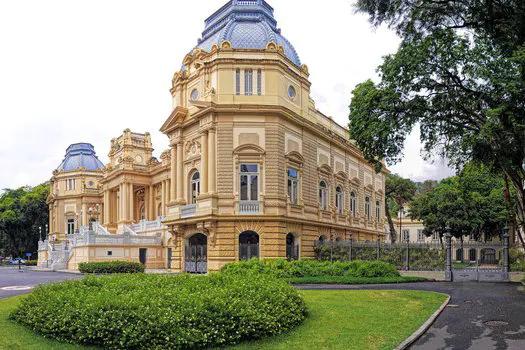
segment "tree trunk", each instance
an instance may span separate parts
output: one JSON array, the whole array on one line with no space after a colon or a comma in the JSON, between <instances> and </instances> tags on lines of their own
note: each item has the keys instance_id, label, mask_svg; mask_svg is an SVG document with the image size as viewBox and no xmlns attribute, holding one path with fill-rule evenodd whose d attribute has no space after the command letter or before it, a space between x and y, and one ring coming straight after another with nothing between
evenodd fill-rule
<instances>
[{"instance_id":1,"label":"tree trunk","mask_svg":"<svg viewBox=\"0 0 525 350\"><path fill-rule=\"evenodd\" d=\"M389 226L390 232L391 242L393 245L396 241L396 233L394 225L390 212L389 204L388 203L388 199L386 199L385 202L385 211L387 218Z\"/></svg>"},{"instance_id":2,"label":"tree trunk","mask_svg":"<svg viewBox=\"0 0 525 350\"><path fill-rule=\"evenodd\" d=\"M505 171L506 177L511 181L512 185L516 191L517 196L516 201L516 215L518 221L516 227L523 248L525 249L525 244L522 237L521 233L521 229L525 229L525 191L523 187L524 185L525 177L521 176L521 174L517 172L513 172Z\"/></svg>"}]
</instances>

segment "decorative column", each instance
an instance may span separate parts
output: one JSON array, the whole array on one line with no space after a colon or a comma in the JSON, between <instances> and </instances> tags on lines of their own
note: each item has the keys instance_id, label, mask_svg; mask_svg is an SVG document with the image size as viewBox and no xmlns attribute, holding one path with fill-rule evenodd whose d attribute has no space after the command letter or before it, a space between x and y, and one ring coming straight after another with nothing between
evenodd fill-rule
<instances>
[{"instance_id":1,"label":"decorative column","mask_svg":"<svg viewBox=\"0 0 525 350\"><path fill-rule=\"evenodd\" d=\"M201 189L201 194L208 194L208 131L204 131L201 136Z\"/></svg>"},{"instance_id":2,"label":"decorative column","mask_svg":"<svg viewBox=\"0 0 525 350\"><path fill-rule=\"evenodd\" d=\"M106 226L110 224L110 193L109 189L106 189L104 192L103 206L104 210L103 211L104 213L103 218L104 216L103 225L105 225Z\"/></svg>"},{"instance_id":3,"label":"decorative column","mask_svg":"<svg viewBox=\"0 0 525 350\"><path fill-rule=\"evenodd\" d=\"M128 213L129 213L128 217L129 221L134 222L134 209L135 211L134 204L134 188L132 183L128 184L128 197L129 209Z\"/></svg>"},{"instance_id":4,"label":"decorative column","mask_svg":"<svg viewBox=\"0 0 525 350\"><path fill-rule=\"evenodd\" d=\"M148 207L148 212L149 220L154 220L156 219L154 201L155 196L154 187L155 186L151 185L149 187L148 195L149 193L148 200L148 204L147 209Z\"/></svg>"},{"instance_id":5,"label":"decorative column","mask_svg":"<svg viewBox=\"0 0 525 350\"><path fill-rule=\"evenodd\" d=\"M87 204L85 203L83 204L82 205L82 212L81 221L81 225L85 227L86 225L87 227L87 219L86 221L87 213Z\"/></svg>"},{"instance_id":6,"label":"decorative column","mask_svg":"<svg viewBox=\"0 0 525 350\"><path fill-rule=\"evenodd\" d=\"M166 195L165 197L166 191L166 182L164 181L162 181L161 186L161 199L162 215L165 216L165 212L164 207L165 209Z\"/></svg>"},{"instance_id":7,"label":"decorative column","mask_svg":"<svg viewBox=\"0 0 525 350\"><path fill-rule=\"evenodd\" d=\"M184 200L183 189L183 151L182 142L177 145L177 165L176 163L177 171L176 179L177 181L177 201L181 204L185 202Z\"/></svg>"},{"instance_id":8,"label":"decorative column","mask_svg":"<svg viewBox=\"0 0 525 350\"><path fill-rule=\"evenodd\" d=\"M215 140L216 134L214 129L209 129L208 148L208 155L207 153L208 161L208 191L212 194L216 193L216 147Z\"/></svg>"},{"instance_id":9,"label":"decorative column","mask_svg":"<svg viewBox=\"0 0 525 350\"><path fill-rule=\"evenodd\" d=\"M170 182L170 196L171 202L175 201L177 199L176 186L176 170L177 172L176 164L177 150L177 146L176 144L171 147L171 160L170 177L171 181Z\"/></svg>"}]
</instances>

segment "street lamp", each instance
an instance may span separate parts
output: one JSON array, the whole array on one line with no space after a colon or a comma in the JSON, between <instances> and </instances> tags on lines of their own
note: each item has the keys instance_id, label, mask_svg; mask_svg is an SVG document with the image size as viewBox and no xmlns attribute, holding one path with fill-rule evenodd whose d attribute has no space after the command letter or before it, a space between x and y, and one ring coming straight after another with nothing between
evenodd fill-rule
<instances>
[{"instance_id":1,"label":"street lamp","mask_svg":"<svg viewBox=\"0 0 525 350\"><path fill-rule=\"evenodd\" d=\"M403 206L400 206L399 213L399 224L400 238L400 242L404 241L403 240L402 229L402 214L404 209Z\"/></svg>"},{"instance_id":2,"label":"street lamp","mask_svg":"<svg viewBox=\"0 0 525 350\"><path fill-rule=\"evenodd\" d=\"M42 241L41 230L42 232L42 228L40 225L39 228L39 242Z\"/></svg>"}]
</instances>

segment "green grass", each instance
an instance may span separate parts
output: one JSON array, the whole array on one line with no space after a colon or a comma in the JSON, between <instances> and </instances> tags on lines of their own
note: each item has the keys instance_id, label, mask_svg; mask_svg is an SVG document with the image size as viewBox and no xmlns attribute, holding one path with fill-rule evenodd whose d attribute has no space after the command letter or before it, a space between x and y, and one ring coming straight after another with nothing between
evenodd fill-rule
<instances>
[{"instance_id":1,"label":"green grass","mask_svg":"<svg viewBox=\"0 0 525 350\"><path fill-rule=\"evenodd\" d=\"M446 295L432 292L416 291L339 291L300 291L307 303L309 314L304 323L285 334L275 337L238 345L227 349L359 349L392 349L403 341L422 325L431 315L446 300Z\"/></svg>"},{"instance_id":2,"label":"green grass","mask_svg":"<svg viewBox=\"0 0 525 350\"><path fill-rule=\"evenodd\" d=\"M228 349L391 349L403 341L425 322L430 316L446 299L446 295L432 292L416 291L301 291L309 310L308 317L304 323L283 335L238 345ZM21 297L0 300L0 350L57 350L88 349L84 347L61 343L46 339L9 320L8 315L17 305Z\"/></svg>"},{"instance_id":3,"label":"green grass","mask_svg":"<svg viewBox=\"0 0 525 350\"><path fill-rule=\"evenodd\" d=\"M46 339L18 324L8 319L9 312L13 311L23 297L12 297L14 298L2 299L0 301L0 350L41 350L69 350L88 349L85 347L68 344Z\"/></svg>"},{"instance_id":4,"label":"green grass","mask_svg":"<svg viewBox=\"0 0 525 350\"><path fill-rule=\"evenodd\" d=\"M299 277L288 279L289 282L293 284L390 284L412 282L419 282L428 281L428 279L421 277L405 277L401 276L393 277L376 277L372 278L360 277L338 276L319 276L315 277Z\"/></svg>"}]
</instances>

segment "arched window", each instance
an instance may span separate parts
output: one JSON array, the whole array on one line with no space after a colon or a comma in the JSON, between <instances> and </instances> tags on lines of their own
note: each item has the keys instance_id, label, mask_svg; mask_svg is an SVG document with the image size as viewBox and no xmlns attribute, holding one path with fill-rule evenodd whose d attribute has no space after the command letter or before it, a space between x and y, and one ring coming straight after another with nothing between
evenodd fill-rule
<instances>
[{"instance_id":1,"label":"arched window","mask_svg":"<svg viewBox=\"0 0 525 350\"><path fill-rule=\"evenodd\" d=\"M365 215L367 219L370 219L371 213L371 208L370 199L371 198L367 197L365 199Z\"/></svg>"},{"instance_id":2,"label":"arched window","mask_svg":"<svg viewBox=\"0 0 525 350\"><path fill-rule=\"evenodd\" d=\"M336 207L338 211L339 214L343 214L344 204L344 197L342 188L339 186L337 186L336 189Z\"/></svg>"},{"instance_id":3,"label":"arched window","mask_svg":"<svg viewBox=\"0 0 525 350\"><path fill-rule=\"evenodd\" d=\"M353 216L357 215L356 214L356 196L355 192L351 192L350 199L350 209Z\"/></svg>"},{"instance_id":4,"label":"arched window","mask_svg":"<svg viewBox=\"0 0 525 350\"><path fill-rule=\"evenodd\" d=\"M327 210L328 205L328 191L327 186L325 181L320 181L319 186L319 206L320 204L322 210Z\"/></svg>"},{"instance_id":5,"label":"arched window","mask_svg":"<svg viewBox=\"0 0 525 350\"><path fill-rule=\"evenodd\" d=\"M259 258L259 236L256 232L252 231L246 231L241 233L239 237L239 260L249 260L253 258Z\"/></svg>"},{"instance_id":6,"label":"arched window","mask_svg":"<svg viewBox=\"0 0 525 350\"><path fill-rule=\"evenodd\" d=\"M376 201L376 216L378 220L381 218L381 205L380 201Z\"/></svg>"},{"instance_id":7,"label":"arched window","mask_svg":"<svg viewBox=\"0 0 525 350\"><path fill-rule=\"evenodd\" d=\"M469 261L473 262L476 261L477 257L477 252L475 248L471 248L469 251Z\"/></svg>"},{"instance_id":8,"label":"arched window","mask_svg":"<svg viewBox=\"0 0 525 350\"><path fill-rule=\"evenodd\" d=\"M456 250L456 261L461 261L462 263L463 259L463 250L464 249L460 248Z\"/></svg>"},{"instance_id":9,"label":"arched window","mask_svg":"<svg viewBox=\"0 0 525 350\"><path fill-rule=\"evenodd\" d=\"M295 237L293 233L288 233L286 237L286 256L288 260L297 260L299 257L299 246L296 241Z\"/></svg>"},{"instance_id":10,"label":"arched window","mask_svg":"<svg viewBox=\"0 0 525 350\"><path fill-rule=\"evenodd\" d=\"M190 204L195 204L197 203L197 199L200 193L200 174L197 170L192 176L191 178L190 189Z\"/></svg>"}]
</instances>

